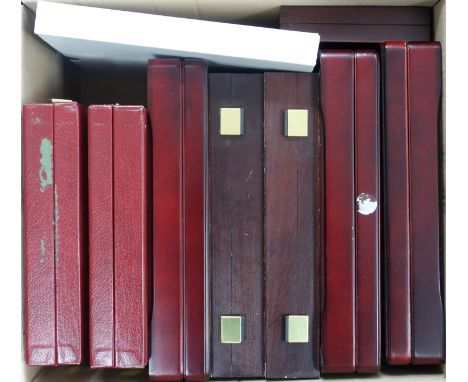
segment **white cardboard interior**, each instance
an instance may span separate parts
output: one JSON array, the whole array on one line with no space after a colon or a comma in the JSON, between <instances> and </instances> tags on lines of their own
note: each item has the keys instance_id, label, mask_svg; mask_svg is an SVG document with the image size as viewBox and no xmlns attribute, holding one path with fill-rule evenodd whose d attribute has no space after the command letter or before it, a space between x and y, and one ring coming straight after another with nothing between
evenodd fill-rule
<instances>
[{"instance_id":1,"label":"white cardboard interior","mask_svg":"<svg viewBox=\"0 0 468 382\"><path fill-rule=\"evenodd\" d=\"M98 67L88 66L72 69L63 57L34 35L34 12L37 0L23 0L22 51L22 102L46 102L52 98L73 98L76 93L83 103L105 103L138 104L145 103L146 87L146 72L132 66L105 64ZM140 12L217 21L237 22L252 25L271 26L277 23L280 5L353 5L434 6L434 39L442 43L443 57L443 82L445 90L445 0L246 0L127 0L60 0L58 2ZM23 380L27 382L51 382L60 381L81 382L130 381L135 382L148 380L147 371L123 370L91 370L87 367L65 367L51 368L27 367L23 362ZM385 381L421 381L432 382L445 380L443 372L440 368L403 368L396 371L386 371L376 376L353 376L352 381L380 380ZM442 105L443 147L445 147L445 99L443 90ZM327 376L326 380L343 380L342 376Z\"/></svg>"}]
</instances>

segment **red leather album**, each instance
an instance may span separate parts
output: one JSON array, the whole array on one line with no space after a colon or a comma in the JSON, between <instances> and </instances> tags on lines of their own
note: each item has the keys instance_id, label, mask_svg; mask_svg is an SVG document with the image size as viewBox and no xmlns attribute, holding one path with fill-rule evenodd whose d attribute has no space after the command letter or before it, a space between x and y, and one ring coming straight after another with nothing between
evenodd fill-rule
<instances>
[{"instance_id":1,"label":"red leather album","mask_svg":"<svg viewBox=\"0 0 468 382\"><path fill-rule=\"evenodd\" d=\"M151 354L149 362L149 375L154 380L180 380L185 377L192 380L203 380L207 378L208 360L206 311L208 304L207 292L205 195L205 141L206 117L203 112L206 108L206 65L196 60L183 61L176 59L155 59L148 62L148 108L152 127L153 155L153 305L151 328Z\"/></svg>"},{"instance_id":2,"label":"red leather album","mask_svg":"<svg viewBox=\"0 0 468 382\"><path fill-rule=\"evenodd\" d=\"M319 79L318 74L292 73L265 73L264 95L265 99L264 122L265 169L264 180L264 214L265 314L264 324L265 346L265 377L269 379L292 378L319 378L319 320L320 218L321 183L320 170Z\"/></svg>"},{"instance_id":3,"label":"red leather album","mask_svg":"<svg viewBox=\"0 0 468 382\"><path fill-rule=\"evenodd\" d=\"M263 107L264 98L263 94L264 78L263 74L247 73L209 73L209 168L210 244L211 286L211 377L216 378L261 378L264 374L263 345L264 341L263 316ZM227 338L222 331L227 320L239 323L234 329L234 338ZM230 121L226 113L233 113L232 131L226 130Z\"/></svg>"},{"instance_id":4,"label":"red leather album","mask_svg":"<svg viewBox=\"0 0 468 382\"><path fill-rule=\"evenodd\" d=\"M146 109L142 106L113 106L113 201L114 233L114 332L115 368L142 368L146 366L148 359L148 183L148 147L147 116Z\"/></svg>"},{"instance_id":5,"label":"red leather album","mask_svg":"<svg viewBox=\"0 0 468 382\"><path fill-rule=\"evenodd\" d=\"M325 151L325 230L324 295L322 319L321 354L321 371L325 373L332 372L354 372L356 368L356 300L355 211L355 193L354 140L355 142L354 124L355 112L354 108L355 92L354 75L355 71L354 54L352 50L323 50L320 57L321 73L321 105L322 109Z\"/></svg>"},{"instance_id":6,"label":"red leather album","mask_svg":"<svg viewBox=\"0 0 468 382\"><path fill-rule=\"evenodd\" d=\"M54 186L55 249L56 319L57 363L61 365L72 364L79 364L83 361L84 311L84 283L83 278L84 270L83 255L85 251L83 237L84 208L83 203L84 181L84 170L83 166L84 152L83 140L84 136L81 106L74 102L54 103L54 151L53 158Z\"/></svg>"},{"instance_id":7,"label":"red leather album","mask_svg":"<svg viewBox=\"0 0 468 382\"><path fill-rule=\"evenodd\" d=\"M24 281L24 304L25 358L27 365L57 365L56 345L55 286L54 183L53 163L54 137L53 121L54 106L50 104L28 104L23 107L22 123L23 155L23 234L24 255L23 259Z\"/></svg>"},{"instance_id":8,"label":"red leather album","mask_svg":"<svg viewBox=\"0 0 468 382\"><path fill-rule=\"evenodd\" d=\"M89 263L89 346L90 364L91 368L102 367L115 367L114 328L114 221L113 138L113 105L91 105L88 109L88 195Z\"/></svg>"}]
</instances>

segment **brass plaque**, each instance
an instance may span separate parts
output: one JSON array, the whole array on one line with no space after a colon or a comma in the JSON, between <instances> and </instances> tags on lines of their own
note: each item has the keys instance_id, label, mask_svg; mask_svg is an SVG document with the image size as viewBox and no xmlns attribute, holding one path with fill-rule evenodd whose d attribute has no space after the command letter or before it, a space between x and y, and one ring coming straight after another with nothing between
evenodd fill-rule
<instances>
[{"instance_id":1,"label":"brass plaque","mask_svg":"<svg viewBox=\"0 0 468 382\"><path fill-rule=\"evenodd\" d=\"M239 344L242 342L243 332L243 316L221 316L221 326L220 324L221 332L221 343L228 344Z\"/></svg>"},{"instance_id":2,"label":"brass plaque","mask_svg":"<svg viewBox=\"0 0 468 382\"><path fill-rule=\"evenodd\" d=\"M243 108L220 108L220 135L239 136L243 134Z\"/></svg>"},{"instance_id":3,"label":"brass plaque","mask_svg":"<svg viewBox=\"0 0 468 382\"><path fill-rule=\"evenodd\" d=\"M289 343L309 343L309 315L289 315L285 317L285 341Z\"/></svg>"},{"instance_id":4,"label":"brass plaque","mask_svg":"<svg viewBox=\"0 0 468 382\"><path fill-rule=\"evenodd\" d=\"M284 132L285 136L292 137L304 137L308 136L308 109L287 109L285 113L285 127Z\"/></svg>"}]
</instances>

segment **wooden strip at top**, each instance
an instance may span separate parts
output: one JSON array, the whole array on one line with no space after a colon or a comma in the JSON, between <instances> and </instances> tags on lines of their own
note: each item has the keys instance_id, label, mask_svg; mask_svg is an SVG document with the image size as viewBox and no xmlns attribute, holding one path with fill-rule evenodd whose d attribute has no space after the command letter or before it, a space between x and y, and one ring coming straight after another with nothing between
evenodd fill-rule
<instances>
[{"instance_id":1,"label":"wooden strip at top","mask_svg":"<svg viewBox=\"0 0 468 382\"><path fill-rule=\"evenodd\" d=\"M23 199L24 297L25 360L27 365L56 365L56 328L55 305L55 271L54 228L54 201L53 182L54 178L53 157L54 144L53 133L53 104L28 104L23 107L22 125L23 153L22 173L23 183Z\"/></svg>"},{"instance_id":2,"label":"wooden strip at top","mask_svg":"<svg viewBox=\"0 0 468 382\"><path fill-rule=\"evenodd\" d=\"M432 7L380 6L297 6L282 6L280 9L280 24L297 24L301 23L312 24L356 24L379 25L387 24L390 25L425 25L430 26L432 23Z\"/></svg>"},{"instance_id":3,"label":"wooden strip at top","mask_svg":"<svg viewBox=\"0 0 468 382\"><path fill-rule=\"evenodd\" d=\"M356 364L356 311L355 302L356 298L355 283L355 207L354 184L354 55L352 51L327 50L322 52L320 60L321 66L321 103L324 125L325 147L325 272L324 309L322 317L322 372L354 372Z\"/></svg>"},{"instance_id":4,"label":"wooden strip at top","mask_svg":"<svg viewBox=\"0 0 468 382\"><path fill-rule=\"evenodd\" d=\"M208 254L207 241L207 232L206 199L207 193L206 184L207 176L206 172L207 160L207 66L203 61L195 60L187 60L184 64L183 138L184 214L185 255L184 318L184 360L185 364L184 371L185 379L193 381L203 381L208 378L209 348L207 319L208 309L208 299L207 258Z\"/></svg>"},{"instance_id":5,"label":"wooden strip at top","mask_svg":"<svg viewBox=\"0 0 468 382\"><path fill-rule=\"evenodd\" d=\"M316 223L319 210L315 203L317 165L314 161L318 148L318 75L283 73L265 73L265 222L264 226L265 254L265 348L266 378L315 378L319 377L318 358L318 324L318 282L319 254L315 252L316 245L315 241L319 240ZM308 343L289 343L285 341L285 319L287 315L309 315ZM286 109L306 109L308 113L308 137L286 137L284 133L285 113Z\"/></svg>"},{"instance_id":6,"label":"wooden strip at top","mask_svg":"<svg viewBox=\"0 0 468 382\"><path fill-rule=\"evenodd\" d=\"M147 181L148 175L147 118L146 109L142 106L114 106L113 117L114 124L113 135L113 145L114 159L113 163L114 193L114 278L115 308L115 366L119 368L142 368L146 366L148 358L148 340L147 336L148 318L148 268L148 218L147 214L148 202L148 188Z\"/></svg>"},{"instance_id":7,"label":"wooden strip at top","mask_svg":"<svg viewBox=\"0 0 468 382\"><path fill-rule=\"evenodd\" d=\"M355 55L355 178L356 216L356 298L357 320L357 353L356 372L377 372L380 368L381 363L380 296L380 250L381 246L380 219L381 202L380 193L380 98L380 80L379 59L376 51L356 50Z\"/></svg>"},{"instance_id":8,"label":"wooden strip at top","mask_svg":"<svg viewBox=\"0 0 468 382\"><path fill-rule=\"evenodd\" d=\"M262 377L264 364L263 353L263 273L262 269L263 249L263 74L230 74L218 73L209 75L209 134L210 220L211 285L212 301L211 319L212 325L211 339L212 347L212 377L239 378ZM242 344L222 344L220 336L220 315L242 315L245 329ZM220 107L235 107L243 109L244 134L240 136L220 136Z\"/></svg>"},{"instance_id":9,"label":"wooden strip at top","mask_svg":"<svg viewBox=\"0 0 468 382\"><path fill-rule=\"evenodd\" d=\"M385 273L385 339L386 359L388 364L409 364L411 356L411 306L410 289L411 285L410 272L411 263L410 259L409 214L409 174L408 121L407 66L406 43L395 43L385 43L383 47L384 109L384 142L385 151L384 156L385 202L384 221L385 239L385 261L384 265Z\"/></svg>"},{"instance_id":10,"label":"wooden strip at top","mask_svg":"<svg viewBox=\"0 0 468 382\"><path fill-rule=\"evenodd\" d=\"M115 367L114 334L114 243L113 192L113 150L112 146L113 116L112 105L93 105L88 108L88 196L89 256L89 324L90 367Z\"/></svg>"},{"instance_id":11,"label":"wooden strip at top","mask_svg":"<svg viewBox=\"0 0 468 382\"><path fill-rule=\"evenodd\" d=\"M84 134L82 124L82 112L81 105L74 103L55 103L54 108L54 197L55 239L56 296L57 342L57 363L61 365L82 363L84 352L83 345L84 335L84 286L83 282L84 264L84 243L83 239L84 227L83 221L84 217L83 194L84 190L84 170L83 166L84 152L83 142Z\"/></svg>"},{"instance_id":12,"label":"wooden strip at top","mask_svg":"<svg viewBox=\"0 0 468 382\"><path fill-rule=\"evenodd\" d=\"M181 61L177 59L158 59L148 61L148 108L152 127L153 175L153 246L153 307L151 327L151 354L149 362L149 374L152 380L183 380L183 272L182 207L182 111L181 106L182 96L182 72Z\"/></svg>"},{"instance_id":13,"label":"wooden strip at top","mask_svg":"<svg viewBox=\"0 0 468 382\"><path fill-rule=\"evenodd\" d=\"M410 195L412 270L412 322L413 326L412 337L412 364L438 364L443 362L445 357L444 312L442 302L440 265L441 259L440 231L439 188L439 135L441 84L441 48L439 43L410 43L408 47L408 88L410 175Z\"/></svg>"}]
</instances>

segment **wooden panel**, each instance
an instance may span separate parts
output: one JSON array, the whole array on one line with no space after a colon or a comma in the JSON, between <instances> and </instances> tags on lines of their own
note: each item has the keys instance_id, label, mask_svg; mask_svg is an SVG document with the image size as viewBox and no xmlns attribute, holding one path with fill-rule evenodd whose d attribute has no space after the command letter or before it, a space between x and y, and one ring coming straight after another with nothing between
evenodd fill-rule
<instances>
[{"instance_id":1,"label":"wooden panel","mask_svg":"<svg viewBox=\"0 0 468 382\"><path fill-rule=\"evenodd\" d=\"M211 314L212 330L211 336L212 348L212 377L225 378L259 377L263 376L263 325L262 293L263 280L262 265L263 241L263 74L211 74L209 78L209 138L210 152L209 156L210 186L210 229L212 310ZM219 111L220 107L239 107L244 109L244 134L240 136L220 136L219 131ZM240 344L220 344L220 315L238 314L244 317L245 328L244 341Z\"/></svg>"},{"instance_id":2,"label":"wooden panel","mask_svg":"<svg viewBox=\"0 0 468 382\"><path fill-rule=\"evenodd\" d=\"M319 147L318 76L307 74L279 73L265 73L265 223L264 227L265 243L265 345L266 378L315 378L319 377L318 358L318 280L319 256L317 249L317 222L319 210L317 188L317 179ZM284 339L284 316L293 314L309 315L309 343L287 343ZM292 138L284 136L284 113L287 108L298 109L307 109L309 117L309 133L307 137Z\"/></svg>"}]
</instances>

